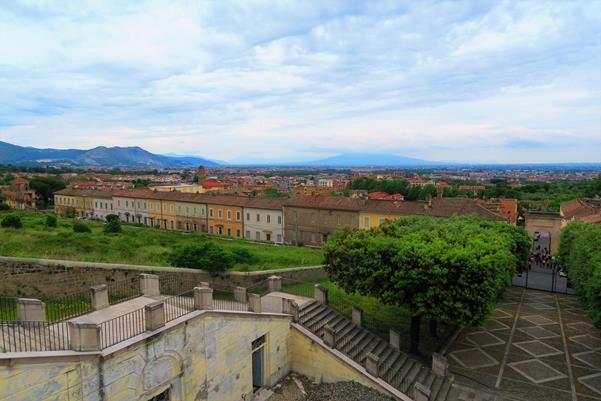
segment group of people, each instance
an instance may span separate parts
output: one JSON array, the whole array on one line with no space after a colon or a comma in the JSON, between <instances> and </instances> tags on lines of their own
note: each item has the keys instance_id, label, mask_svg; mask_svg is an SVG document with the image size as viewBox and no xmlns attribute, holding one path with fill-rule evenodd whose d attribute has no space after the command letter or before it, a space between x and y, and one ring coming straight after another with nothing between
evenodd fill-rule
<instances>
[{"instance_id":1,"label":"group of people","mask_svg":"<svg viewBox=\"0 0 601 401\"><path fill-rule=\"evenodd\" d=\"M532 253L529 259L529 269L535 266L544 268L548 269L552 269L559 268L559 261L557 257L551 255L548 248L543 247L539 244L537 244Z\"/></svg>"}]
</instances>

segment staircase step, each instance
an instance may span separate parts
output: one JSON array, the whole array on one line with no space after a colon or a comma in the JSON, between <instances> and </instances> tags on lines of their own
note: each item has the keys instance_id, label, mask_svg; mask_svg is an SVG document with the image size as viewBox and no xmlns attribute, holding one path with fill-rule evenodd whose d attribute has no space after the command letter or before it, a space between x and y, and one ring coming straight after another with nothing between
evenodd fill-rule
<instances>
[{"instance_id":1,"label":"staircase step","mask_svg":"<svg viewBox=\"0 0 601 401\"><path fill-rule=\"evenodd\" d=\"M311 330L315 333L320 333L321 335L320 331L334 319L338 316L337 312L333 311L329 311L329 313L324 314L321 318L315 321L311 326Z\"/></svg>"},{"instance_id":2,"label":"staircase step","mask_svg":"<svg viewBox=\"0 0 601 401\"><path fill-rule=\"evenodd\" d=\"M436 398L430 397L435 401L443 401L447 400L450 391L452 386L452 384L450 380L444 380L440 389L437 393Z\"/></svg>"},{"instance_id":3,"label":"staircase step","mask_svg":"<svg viewBox=\"0 0 601 401\"><path fill-rule=\"evenodd\" d=\"M414 382L418 382L422 384L426 384L424 382L429 372L429 369L422 365L417 375L414 380Z\"/></svg>"},{"instance_id":4,"label":"staircase step","mask_svg":"<svg viewBox=\"0 0 601 401\"><path fill-rule=\"evenodd\" d=\"M388 346L379 354L379 362L382 369L384 369L393 361L396 356L395 354L396 352L392 347Z\"/></svg>"},{"instance_id":5,"label":"staircase step","mask_svg":"<svg viewBox=\"0 0 601 401\"><path fill-rule=\"evenodd\" d=\"M374 336L370 333L365 330L363 330L366 334L362 339L354 348L355 349L351 351L350 355L352 359L356 359L359 354L363 352L364 354L368 353L365 350L366 346L372 342ZM364 357L363 357L359 359L364 359Z\"/></svg>"},{"instance_id":6,"label":"staircase step","mask_svg":"<svg viewBox=\"0 0 601 401\"><path fill-rule=\"evenodd\" d=\"M357 327L351 323L353 322L347 321L346 321L344 325L340 325L337 329L336 327L338 338L342 339L347 337L353 330L353 329Z\"/></svg>"},{"instance_id":7,"label":"staircase step","mask_svg":"<svg viewBox=\"0 0 601 401\"><path fill-rule=\"evenodd\" d=\"M321 306L320 302L314 301L313 301L308 304L304 305L304 307L303 308L299 310L299 316L305 316L309 314Z\"/></svg>"},{"instance_id":8,"label":"staircase step","mask_svg":"<svg viewBox=\"0 0 601 401\"><path fill-rule=\"evenodd\" d=\"M436 376L431 386L430 387L430 399L434 401L436 398L439 392L444 384L445 380L443 377L434 375L435 376Z\"/></svg>"},{"instance_id":9,"label":"staircase step","mask_svg":"<svg viewBox=\"0 0 601 401\"><path fill-rule=\"evenodd\" d=\"M325 316L331 315L335 312L329 309L324 307L323 310L321 310L313 316L310 320L305 323L306 326L309 330L314 331L314 326L319 323L323 321L323 319L327 317Z\"/></svg>"},{"instance_id":10,"label":"staircase step","mask_svg":"<svg viewBox=\"0 0 601 401\"><path fill-rule=\"evenodd\" d=\"M430 368L426 367L427 369L427 373L426 377L421 380L423 380L422 383L423 384L427 387L425 388L431 389L433 383L438 376L431 372Z\"/></svg>"},{"instance_id":11,"label":"staircase step","mask_svg":"<svg viewBox=\"0 0 601 401\"><path fill-rule=\"evenodd\" d=\"M322 305L320 305L315 309L314 309L309 313L307 315L304 319L304 321L303 325L308 328L316 319L318 319L320 315L324 314L329 311L328 308Z\"/></svg>"},{"instance_id":12,"label":"staircase step","mask_svg":"<svg viewBox=\"0 0 601 401\"><path fill-rule=\"evenodd\" d=\"M402 353L398 352L395 359L389 367L389 368L383 371L382 375L388 378L393 386L396 387L394 383L399 376L401 368L407 359L407 355Z\"/></svg>"},{"instance_id":13,"label":"staircase step","mask_svg":"<svg viewBox=\"0 0 601 401\"><path fill-rule=\"evenodd\" d=\"M410 384L414 383L415 379L421 370L423 366L419 362L415 361L414 360L414 364L412 368L406 376L406 382Z\"/></svg>"}]
</instances>

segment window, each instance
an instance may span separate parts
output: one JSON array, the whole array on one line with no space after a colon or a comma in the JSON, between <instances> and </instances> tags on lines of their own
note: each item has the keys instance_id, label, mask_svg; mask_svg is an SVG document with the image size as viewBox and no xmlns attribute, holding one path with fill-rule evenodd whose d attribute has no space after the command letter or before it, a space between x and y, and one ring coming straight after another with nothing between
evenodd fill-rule
<instances>
[{"instance_id":1,"label":"window","mask_svg":"<svg viewBox=\"0 0 601 401\"><path fill-rule=\"evenodd\" d=\"M231 228L227 228L227 236L231 236L232 230L231 232Z\"/></svg>"},{"instance_id":2,"label":"window","mask_svg":"<svg viewBox=\"0 0 601 401\"><path fill-rule=\"evenodd\" d=\"M246 216L246 220L250 221L250 213L247 213Z\"/></svg>"},{"instance_id":3,"label":"window","mask_svg":"<svg viewBox=\"0 0 601 401\"><path fill-rule=\"evenodd\" d=\"M147 207L147 203L145 202L144 201L143 206L143 207L145 211Z\"/></svg>"},{"instance_id":4,"label":"window","mask_svg":"<svg viewBox=\"0 0 601 401\"><path fill-rule=\"evenodd\" d=\"M268 213L266 217L267 223L270 223L270 216Z\"/></svg>"},{"instance_id":5,"label":"window","mask_svg":"<svg viewBox=\"0 0 601 401\"><path fill-rule=\"evenodd\" d=\"M95 207L98 208L98 204L99 203L95 202Z\"/></svg>"},{"instance_id":6,"label":"window","mask_svg":"<svg viewBox=\"0 0 601 401\"><path fill-rule=\"evenodd\" d=\"M174 221L172 220L170 220L170 228L173 229L174 227Z\"/></svg>"},{"instance_id":7,"label":"window","mask_svg":"<svg viewBox=\"0 0 601 401\"><path fill-rule=\"evenodd\" d=\"M170 393L170 389L167 389L162 392L147 400L150 401L169 401L171 400Z\"/></svg>"},{"instance_id":8,"label":"window","mask_svg":"<svg viewBox=\"0 0 601 401\"><path fill-rule=\"evenodd\" d=\"M127 208L129 205L129 203L126 199L125 204Z\"/></svg>"},{"instance_id":9,"label":"window","mask_svg":"<svg viewBox=\"0 0 601 401\"><path fill-rule=\"evenodd\" d=\"M236 217L237 221L240 221L241 219L241 212L239 211L236 212Z\"/></svg>"},{"instance_id":10,"label":"window","mask_svg":"<svg viewBox=\"0 0 601 401\"><path fill-rule=\"evenodd\" d=\"M232 214L230 210L228 210L227 213L227 219L230 220L231 220Z\"/></svg>"},{"instance_id":11,"label":"window","mask_svg":"<svg viewBox=\"0 0 601 401\"><path fill-rule=\"evenodd\" d=\"M220 209L218 209L218 218L221 219L222 219L222 210Z\"/></svg>"},{"instance_id":12,"label":"window","mask_svg":"<svg viewBox=\"0 0 601 401\"><path fill-rule=\"evenodd\" d=\"M174 210L174 206L172 205L170 205L170 212L172 212L173 214Z\"/></svg>"},{"instance_id":13,"label":"window","mask_svg":"<svg viewBox=\"0 0 601 401\"><path fill-rule=\"evenodd\" d=\"M258 212L256 215L256 221L259 222L260 222L260 215Z\"/></svg>"},{"instance_id":14,"label":"window","mask_svg":"<svg viewBox=\"0 0 601 401\"><path fill-rule=\"evenodd\" d=\"M261 238L260 232L258 230L255 235L255 239L258 240L262 239Z\"/></svg>"},{"instance_id":15,"label":"window","mask_svg":"<svg viewBox=\"0 0 601 401\"><path fill-rule=\"evenodd\" d=\"M218 234L221 235L223 234L223 228L222 226L218 226Z\"/></svg>"},{"instance_id":16,"label":"window","mask_svg":"<svg viewBox=\"0 0 601 401\"><path fill-rule=\"evenodd\" d=\"M215 233L214 232L214 228L212 224L209 228L210 235L211 234Z\"/></svg>"},{"instance_id":17,"label":"window","mask_svg":"<svg viewBox=\"0 0 601 401\"><path fill-rule=\"evenodd\" d=\"M271 235L270 233L266 233L266 241L271 241Z\"/></svg>"},{"instance_id":18,"label":"window","mask_svg":"<svg viewBox=\"0 0 601 401\"><path fill-rule=\"evenodd\" d=\"M242 230L238 229L236 231L236 236L239 237L241 236L241 231Z\"/></svg>"},{"instance_id":19,"label":"window","mask_svg":"<svg viewBox=\"0 0 601 401\"><path fill-rule=\"evenodd\" d=\"M250 232L248 229L245 233L245 237L248 238L250 238Z\"/></svg>"},{"instance_id":20,"label":"window","mask_svg":"<svg viewBox=\"0 0 601 401\"><path fill-rule=\"evenodd\" d=\"M277 234L277 242L280 243L282 242L282 238L281 234Z\"/></svg>"},{"instance_id":21,"label":"window","mask_svg":"<svg viewBox=\"0 0 601 401\"><path fill-rule=\"evenodd\" d=\"M209 208L209 216L212 217L213 217L214 213L213 215L213 209L211 208Z\"/></svg>"},{"instance_id":22,"label":"window","mask_svg":"<svg viewBox=\"0 0 601 401\"><path fill-rule=\"evenodd\" d=\"M370 217L364 217L364 228L369 228L370 226Z\"/></svg>"},{"instance_id":23,"label":"window","mask_svg":"<svg viewBox=\"0 0 601 401\"><path fill-rule=\"evenodd\" d=\"M177 211L178 215L181 215L182 210L181 206L177 206Z\"/></svg>"},{"instance_id":24,"label":"window","mask_svg":"<svg viewBox=\"0 0 601 401\"><path fill-rule=\"evenodd\" d=\"M384 224L386 220L385 218L379 218L378 221L378 225Z\"/></svg>"},{"instance_id":25,"label":"window","mask_svg":"<svg viewBox=\"0 0 601 401\"><path fill-rule=\"evenodd\" d=\"M156 207L156 211L160 211L160 206L157 202Z\"/></svg>"}]
</instances>

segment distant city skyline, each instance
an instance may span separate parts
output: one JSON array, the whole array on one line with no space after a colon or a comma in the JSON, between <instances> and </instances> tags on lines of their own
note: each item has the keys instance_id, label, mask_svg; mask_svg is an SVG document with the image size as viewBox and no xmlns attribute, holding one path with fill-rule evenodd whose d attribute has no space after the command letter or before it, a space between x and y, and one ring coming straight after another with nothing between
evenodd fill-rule
<instances>
[{"instance_id":1,"label":"distant city skyline","mask_svg":"<svg viewBox=\"0 0 601 401\"><path fill-rule=\"evenodd\" d=\"M92 148L98 146L139 146L154 153L191 155L237 163L249 163L316 160L348 152L394 154L431 161L478 163L530 163L601 162L601 1L550 1L515 2L479 1L457 2L370 1L282 2L227 1L211 2L163 1L127 2L11 1L0 5L0 140L23 146L58 148Z\"/></svg>"}]
</instances>

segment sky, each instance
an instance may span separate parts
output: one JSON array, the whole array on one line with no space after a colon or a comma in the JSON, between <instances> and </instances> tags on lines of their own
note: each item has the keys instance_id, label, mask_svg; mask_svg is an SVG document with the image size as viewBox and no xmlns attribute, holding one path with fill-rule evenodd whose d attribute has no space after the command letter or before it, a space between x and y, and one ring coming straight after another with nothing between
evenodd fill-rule
<instances>
[{"instance_id":1,"label":"sky","mask_svg":"<svg viewBox=\"0 0 601 401\"><path fill-rule=\"evenodd\" d=\"M174 153L237 162L251 162L312 160L348 152L390 153L427 160L483 163L556 162L601 162L601 1L384 1L224 1L131 1L13 0L0 3L0 140L23 146L66 148L91 148L97 146L139 146L156 153Z\"/></svg>"}]
</instances>

